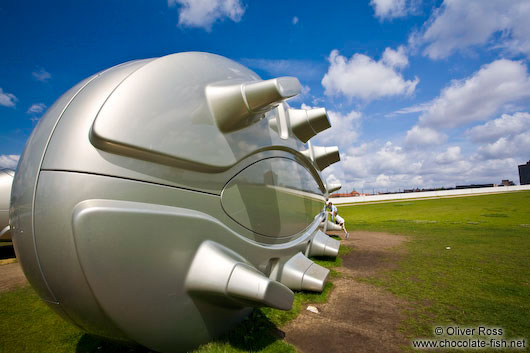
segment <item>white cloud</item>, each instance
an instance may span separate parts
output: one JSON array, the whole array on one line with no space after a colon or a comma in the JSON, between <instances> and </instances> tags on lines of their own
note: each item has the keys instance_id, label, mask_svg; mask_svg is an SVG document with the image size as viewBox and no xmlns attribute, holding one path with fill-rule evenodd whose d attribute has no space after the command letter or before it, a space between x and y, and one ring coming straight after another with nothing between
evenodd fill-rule
<instances>
[{"instance_id":1,"label":"white cloud","mask_svg":"<svg viewBox=\"0 0 530 353\"><path fill-rule=\"evenodd\" d=\"M0 155L0 168L7 168L12 169L16 168L20 156L18 155Z\"/></svg>"},{"instance_id":2,"label":"white cloud","mask_svg":"<svg viewBox=\"0 0 530 353\"><path fill-rule=\"evenodd\" d=\"M518 158L523 160L528 158L528 153L530 150L530 114L523 112L519 112L512 115L504 114L499 118L489 121L485 124L476 126L466 132L473 142L479 144L476 157L477 159L482 160L499 159L512 157Z\"/></svg>"},{"instance_id":3,"label":"white cloud","mask_svg":"<svg viewBox=\"0 0 530 353\"><path fill-rule=\"evenodd\" d=\"M448 147L446 151L437 155L435 158L435 161L440 164L448 164L453 163L461 159L461 148L458 146L451 146L453 147Z\"/></svg>"},{"instance_id":4,"label":"white cloud","mask_svg":"<svg viewBox=\"0 0 530 353\"><path fill-rule=\"evenodd\" d=\"M16 104L17 100L18 100L14 94L8 93L3 91L1 87L0 90L0 106L10 107L14 107Z\"/></svg>"},{"instance_id":5,"label":"white cloud","mask_svg":"<svg viewBox=\"0 0 530 353\"><path fill-rule=\"evenodd\" d=\"M357 140L360 132L362 114L357 111L352 111L346 114L343 114L339 112L331 111L327 111L328 116L332 127L318 134L315 138L318 143L326 145L337 145L342 148L345 148ZM302 109L308 109L309 107L302 105Z\"/></svg>"},{"instance_id":6,"label":"white cloud","mask_svg":"<svg viewBox=\"0 0 530 353\"><path fill-rule=\"evenodd\" d=\"M406 16L408 12L407 4L406 0L371 0L370 5L374 8L375 12L375 16L382 20L389 19Z\"/></svg>"},{"instance_id":7,"label":"white cloud","mask_svg":"<svg viewBox=\"0 0 530 353\"><path fill-rule=\"evenodd\" d=\"M470 77L463 80L452 81L449 86L443 89L439 97L435 99L419 118L420 126L451 128L466 124L475 121L486 120L506 105L530 97L530 77L527 72L526 66L521 62L501 59L484 66Z\"/></svg>"},{"instance_id":8,"label":"white cloud","mask_svg":"<svg viewBox=\"0 0 530 353\"><path fill-rule=\"evenodd\" d=\"M51 78L51 74L44 69L45 68L41 68L37 71L32 72L32 76L37 80L42 82L46 82Z\"/></svg>"},{"instance_id":9,"label":"white cloud","mask_svg":"<svg viewBox=\"0 0 530 353\"><path fill-rule=\"evenodd\" d=\"M423 53L433 59L445 58L458 50L464 50L473 46L488 44L493 48L502 48L512 53L522 53L530 57L530 24L528 20L530 16L530 3L526 0L445 0L440 8L434 12L423 33L416 35L414 40L427 45Z\"/></svg>"},{"instance_id":10,"label":"white cloud","mask_svg":"<svg viewBox=\"0 0 530 353\"><path fill-rule=\"evenodd\" d=\"M474 143L488 142L492 142L496 141L502 137L512 138L523 132L530 131L530 114L526 112L518 112L511 115L507 114L503 114L500 118L489 121L485 124L476 126L469 130L468 133Z\"/></svg>"},{"instance_id":11,"label":"white cloud","mask_svg":"<svg viewBox=\"0 0 530 353\"><path fill-rule=\"evenodd\" d=\"M179 25L185 27L193 27L202 28L208 31L210 31L214 23L228 18L235 22L239 22L244 14L245 9L240 0L168 0L168 4L170 7L180 5L179 14Z\"/></svg>"},{"instance_id":12,"label":"white cloud","mask_svg":"<svg viewBox=\"0 0 530 353\"><path fill-rule=\"evenodd\" d=\"M299 18L296 16L294 16L292 20L292 24L295 25L299 22Z\"/></svg>"},{"instance_id":13,"label":"white cloud","mask_svg":"<svg viewBox=\"0 0 530 353\"><path fill-rule=\"evenodd\" d=\"M405 145L409 148L420 147L428 145L433 145L440 144L444 143L447 139L446 135L439 132L434 129L426 127L421 127L417 125L408 130L405 138Z\"/></svg>"},{"instance_id":14,"label":"white cloud","mask_svg":"<svg viewBox=\"0 0 530 353\"><path fill-rule=\"evenodd\" d=\"M393 112L386 114L385 117L393 117L397 115L409 114L413 113L422 112L426 111L431 105L430 101L427 103L423 103L408 107L403 108Z\"/></svg>"},{"instance_id":15,"label":"white cloud","mask_svg":"<svg viewBox=\"0 0 530 353\"><path fill-rule=\"evenodd\" d=\"M382 62L389 67L402 68L406 67L409 63L408 58L405 52L405 48L401 45L398 50L394 50L388 47L385 50L382 57Z\"/></svg>"},{"instance_id":16,"label":"white cloud","mask_svg":"<svg viewBox=\"0 0 530 353\"><path fill-rule=\"evenodd\" d=\"M512 139L502 137L493 143L490 143L479 147L478 154L481 159L499 159L511 157L518 157L523 160L528 159L528 151L530 151L530 131L517 135Z\"/></svg>"},{"instance_id":17,"label":"white cloud","mask_svg":"<svg viewBox=\"0 0 530 353\"><path fill-rule=\"evenodd\" d=\"M396 51L384 51L388 54L379 61L376 61L366 55L360 54L355 54L349 59L339 54L338 50L333 50L330 54L329 58L330 65L327 72L322 80L322 84L325 89L325 94L329 96L343 95L349 98L359 98L368 101L388 96L403 95L411 95L414 91L420 79L408 80L404 80L402 74L395 70L403 63L404 52Z\"/></svg>"},{"instance_id":18,"label":"white cloud","mask_svg":"<svg viewBox=\"0 0 530 353\"><path fill-rule=\"evenodd\" d=\"M376 141L349 148L341 156L341 161L324 170L324 176L332 174L334 178L344 185L344 190L355 190L364 192L394 191L413 188L449 187L459 185L478 183L500 183L502 179L518 180L518 174L517 165L522 163L529 159L500 155L492 159L484 159L476 152L464 153L460 146L443 146L426 149L407 150L397 144L389 142L381 143ZM527 136L527 144L521 146L526 148L530 140Z\"/></svg>"},{"instance_id":19,"label":"white cloud","mask_svg":"<svg viewBox=\"0 0 530 353\"><path fill-rule=\"evenodd\" d=\"M326 177L326 182L328 185L333 184L341 183L340 182L340 180L333 174L329 174L327 178Z\"/></svg>"},{"instance_id":20,"label":"white cloud","mask_svg":"<svg viewBox=\"0 0 530 353\"><path fill-rule=\"evenodd\" d=\"M46 109L46 105L43 103L36 103L32 105L28 108L27 113L30 114L40 114Z\"/></svg>"}]
</instances>

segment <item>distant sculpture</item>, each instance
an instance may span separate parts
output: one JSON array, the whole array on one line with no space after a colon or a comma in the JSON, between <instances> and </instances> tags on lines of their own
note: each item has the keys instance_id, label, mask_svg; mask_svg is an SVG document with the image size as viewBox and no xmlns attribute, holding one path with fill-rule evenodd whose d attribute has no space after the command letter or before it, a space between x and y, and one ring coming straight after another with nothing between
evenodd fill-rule
<instances>
[{"instance_id":1,"label":"distant sculpture","mask_svg":"<svg viewBox=\"0 0 530 353\"><path fill-rule=\"evenodd\" d=\"M294 290L322 291L329 271L311 261L307 256L337 256L340 243L318 230L325 217L324 201L329 194L319 172L339 159L338 148L312 146L308 139L331 126L324 109L300 110L289 108L285 100L301 92L297 78L283 77L264 81L244 66L217 55L193 52L130 62L116 66L85 79L67 92L50 108L30 137L19 163L13 184L10 219L15 250L27 278L43 300L64 318L90 333L123 341L133 341L157 351L168 352L189 350L216 337L236 325L257 305L287 310L291 308Z\"/></svg>"}]
</instances>

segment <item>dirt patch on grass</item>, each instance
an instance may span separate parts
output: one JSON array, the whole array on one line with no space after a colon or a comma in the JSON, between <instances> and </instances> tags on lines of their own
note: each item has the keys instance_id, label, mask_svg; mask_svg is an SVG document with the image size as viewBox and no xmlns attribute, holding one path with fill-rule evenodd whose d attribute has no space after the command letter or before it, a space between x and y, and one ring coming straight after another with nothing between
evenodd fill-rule
<instances>
[{"instance_id":1,"label":"dirt patch on grass","mask_svg":"<svg viewBox=\"0 0 530 353\"><path fill-rule=\"evenodd\" d=\"M0 293L12 290L12 289L23 286L27 284L27 280L21 268L19 263L12 263L8 264L0 265Z\"/></svg>"},{"instance_id":2,"label":"dirt patch on grass","mask_svg":"<svg viewBox=\"0 0 530 353\"><path fill-rule=\"evenodd\" d=\"M286 341L294 345L298 351L303 353L324 352L401 352L401 347L409 343L399 330L399 326L404 319L403 309L407 307L406 302L375 286L357 281L358 277L377 276L384 270L393 268L401 257L405 255L403 247L397 247L407 240L406 237L384 233L368 232L351 232L348 240L342 240L343 244L355 248L352 252L343 257L343 266L336 270L343 275L333 280L334 287L327 303L315 305L321 312L317 314L305 310L294 320L284 328ZM344 235L339 232L330 232L329 234Z\"/></svg>"}]
</instances>

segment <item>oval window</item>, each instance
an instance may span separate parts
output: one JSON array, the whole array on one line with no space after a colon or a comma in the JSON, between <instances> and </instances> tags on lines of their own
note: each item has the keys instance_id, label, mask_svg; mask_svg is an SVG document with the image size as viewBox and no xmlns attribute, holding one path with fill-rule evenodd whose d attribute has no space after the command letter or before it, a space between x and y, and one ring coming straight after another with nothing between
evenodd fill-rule
<instances>
[{"instance_id":1,"label":"oval window","mask_svg":"<svg viewBox=\"0 0 530 353\"><path fill-rule=\"evenodd\" d=\"M253 164L243 170L228 182L223 190L221 197L222 206L227 214L234 220L246 228L258 234L277 238L291 236L304 230L313 222L315 217L324 207L324 197L315 179L307 169L293 160L285 158L269 158Z\"/></svg>"}]
</instances>

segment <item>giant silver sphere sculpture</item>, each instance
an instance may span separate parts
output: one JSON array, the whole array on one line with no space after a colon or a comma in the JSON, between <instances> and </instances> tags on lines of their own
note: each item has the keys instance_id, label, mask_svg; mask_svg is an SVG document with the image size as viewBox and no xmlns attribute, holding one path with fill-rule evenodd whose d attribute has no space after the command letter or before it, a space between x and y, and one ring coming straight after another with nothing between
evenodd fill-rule
<instances>
[{"instance_id":1,"label":"giant silver sphere sculpture","mask_svg":"<svg viewBox=\"0 0 530 353\"><path fill-rule=\"evenodd\" d=\"M324 201L328 191L319 171L340 159L337 147L313 147L308 139L330 126L324 109L301 110L290 109L285 100L301 92L297 78L283 77L264 81L244 66L220 56L194 52L129 62L106 70L84 80L68 91L51 107L35 129L27 144L18 166L13 185L10 219L15 250L26 276L41 298L61 316L87 332L123 341L132 341L161 352L184 351L210 340L236 325L256 306L267 306L287 310L291 308L294 290L322 291L329 271L312 262L308 256L337 256L339 243L318 230L325 218Z\"/></svg>"}]
</instances>

